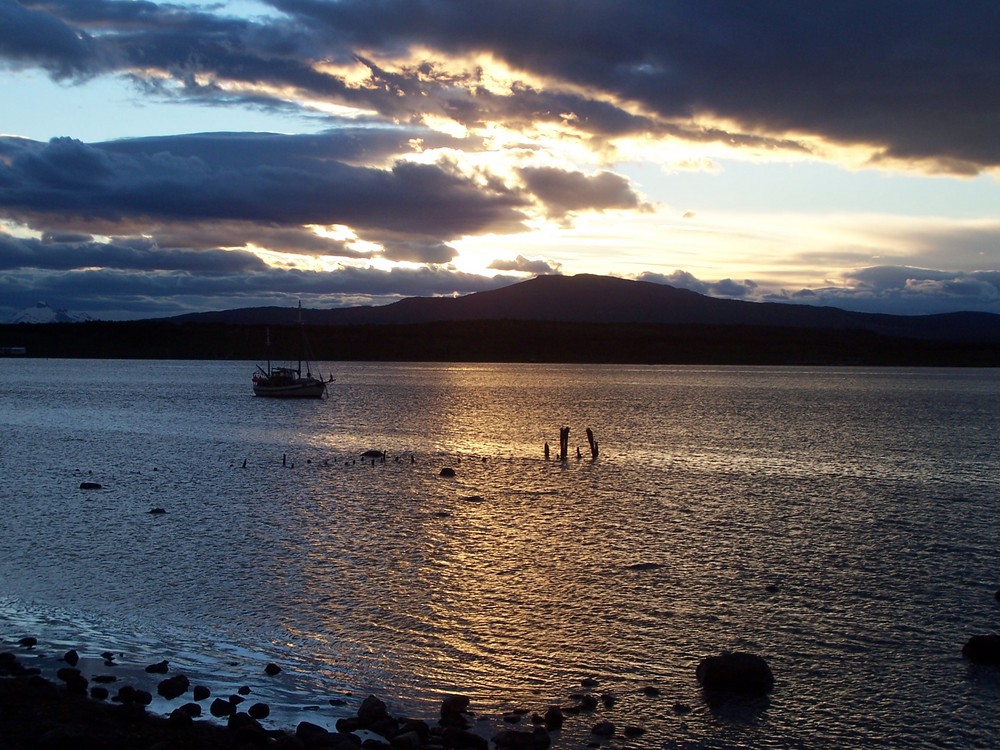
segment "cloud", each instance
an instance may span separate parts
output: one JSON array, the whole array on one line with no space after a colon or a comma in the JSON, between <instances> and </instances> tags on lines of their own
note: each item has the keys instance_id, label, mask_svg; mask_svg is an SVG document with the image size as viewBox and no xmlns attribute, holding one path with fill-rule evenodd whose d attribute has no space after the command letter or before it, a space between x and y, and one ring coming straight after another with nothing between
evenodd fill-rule
<instances>
[{"instance_id":1,"label":"cloud","mask_svg":"<svg viewBox=\"0 0 1000 750\"><path fill-rule=\"evenodd\" d=\"M677 270L667 275L647 272L639 274L637 280L663 284L696 292L700 294L724 298L747 299L754 297L759 285L750 279L739 282L727 278L716 282L702 281L688 271Z\"/></svg>"},{"instance_id":2,"label":"cloud","mask_svg":"<svg viewBox=\"0 0 1000 750\"><path fill-rule=\"evenodd\" d=\"M775 287L771 284L748 279L741 282L725 279L718 281L701 280L689 272L678 270L669 275L649 273L637 275L638 280L664 284L711 296L751 301L805 304L817 306L832 306L859 312L891 312L895 314L931 314L972 310L1000 313L1000 272L994 271L969 273L898 266L873 266L844 273L841 285L789 290Z\"/></svg>"},{"instance_id":3,"label":"cloud","mask_svg":"<svg viewBox=\"0 0 1000 750\"><path fill-rule=\"evenodd\" d=\"M569 213L587 210L603 211L610 209L636 209L643 206L625 177L607 171L591 176L579 172L550 167L525 167L517 170L527 189L543 202L549 216L562 216Z\"/></svg>"},{"instance_id":4,"label":"cloud","mask_svg":"<svg viewBox=\"0 0 1000 750\"><path fill-rule=\"evenodd\" d=\"M96 318L123 319L170 316L187 312L268 305L287 305L289 297L301 299L304 306L318 308L391 303L405 297L462 294L492 289L514 283L518 278L500 275L489 277L438 267L380 269L347 267L330 272L307 272L263 266L241 268L236 260L228 268L219 258L214 269L197 269L191 256L192 265L186 266L178 262L173 270L132 268L60 269L23 267L16 270L0 270L0 319L9 319L14 313L43 299L56 308L87 313ZM168 266L164 260L146 265ZM6 253L7 247L0 244L0 254Z\"/></svg>"},{"instance_id":5,"label":"cloud","mask_svg":"<svg viewBox=\"0 0 1000 750\"><path fill-rule=\"evenodd\" d=\"M285 226L345 224L361 235L387 232L442 241L473 233L522 231L526 199L498 182L482 185L446 165L397 162L389 169L353 166L315 148L325 143L315 136L245 135L213 134L90 145L64 137L43 144L16 139L0 139L0 211L41 229L85 227L90 220L135 227L148 223L187 221L238 221ZM336 144L342 135L329 136Z\"/></svg>"},{"instance_id":6,"label":"cloud","mask_svg":"<svg viewBox=\"0 0 1000 750\"><path fill-rule=\"evenodd\" d=\"M99 53L92 39L85 32L49 13L31 9L28 3L21 4L15 0L0 0L0 61L6 61L8 65L19 66L33 65L45 69L56 79L63 79L91 74L95 69Z\"/></svg>"},{"instance_id":7,"label":"cloud","mask_svg":"<svg viewBox=\"0 0 1000 750\"><path fill-rule=\"evenodd\" d=\"M602 0L579 0L568 13L563 4L515 0L487 7L477 3L347 0L271 0L279 13L250 20L154 2L0 2L0 54L9 64L42 66L56 78L102 71L127 75L161 93L283 107L299 106L290 95L371 110L400 123L434 113L470 125L502 120L514 125L557 124L599 140L628 134L716 141L759 148L813 149L809 139L864 147L874 163L909 163L924 169L966 174L1000 165L1000 146L995 137L1000 105L984 92L1000 89L1000 66L993 51L1000 8L987 0L969 0L957 14L951 4L892 0L811 5L716 3L607 3ZM484 54L508 65L514 77L505 85L487 81L480 67ZM366 79L355 75L358 65L369 70Z\"/></svg>"},{"instance_id":8,"label":"cloud","mask_svg":"<svg viewBox=\"0 0 1000 750\"><path fill-rule=\"evenodd\" d=\"M509 271L539 275L552 274L558 274L561 267L559 263L540 259L536 260L532 260L527 258L522 255L518 255L515 259L511 260L497 259L491 262L488 268L503 271Z\"/></svg>"}]
</instances>

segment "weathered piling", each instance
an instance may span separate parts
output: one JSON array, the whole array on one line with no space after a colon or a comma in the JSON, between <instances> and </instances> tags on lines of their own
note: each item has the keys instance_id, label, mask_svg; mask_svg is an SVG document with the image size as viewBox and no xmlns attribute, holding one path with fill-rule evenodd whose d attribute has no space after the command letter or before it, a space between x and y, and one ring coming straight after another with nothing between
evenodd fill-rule
<instances>
[{"instance_id":1,"label":"weathered piling","mask_svg":"<svg viewBox=\"0 0 1000 750\"><path fill-rule=\"evenodd\" d=\"M566 461L568 456L568 445L570 429L567 425L560 428L560 461Z\"/></svg>"},{"instance_id":2,"label":"weathered piling","mask_svg":"<svg viewBox=\"0 0 1000 750\"><path fill-rule=\"evenodd\" d=\"M586 428L586 433L590 447L591 455L593 460L598 459L599 446L597 441L594 436L593 430L589 427Z\"/></svg>"}]
</instances>

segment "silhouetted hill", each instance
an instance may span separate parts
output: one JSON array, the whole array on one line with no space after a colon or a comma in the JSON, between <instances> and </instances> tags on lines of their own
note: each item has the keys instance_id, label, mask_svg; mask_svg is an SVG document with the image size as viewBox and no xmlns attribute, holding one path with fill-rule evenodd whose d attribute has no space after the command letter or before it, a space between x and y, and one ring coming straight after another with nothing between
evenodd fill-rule
<instances>
[{"instance_id":1,"label":"silhouetted hill","mask_svg":"<svg viewBox=\"0 0 1000 750\"><path fill-rule=\"evenodd\" d=\"M1000 315L973 312L915 316L856 313L829 307L719 299L660 284L584 274L573 276L542 276L504 288L452 298L411 298L380 307L359 307L324 310L302 310L303 321L310 325L397 325L445 322L500 321L528 321L581 323L727 326L866 331L886 336L949 342L1000 343ZM295 323L299 312L294 308L264 307L185 315L168 319L177 322L195 322L252 325L275 325Z\"/></svg>"}]
</instances>

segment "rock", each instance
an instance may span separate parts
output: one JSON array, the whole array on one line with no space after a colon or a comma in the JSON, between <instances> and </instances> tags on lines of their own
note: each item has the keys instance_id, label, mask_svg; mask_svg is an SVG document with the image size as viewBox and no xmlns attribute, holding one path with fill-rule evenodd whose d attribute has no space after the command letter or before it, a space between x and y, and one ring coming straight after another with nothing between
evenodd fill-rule
<instances>
[{"instance_id":1,"label":"rock","mask_svg":"<svg viewBox=\"0 0 1000 750\"><path fill-rule=\"evenodd\" d=\"M158 515L166 514L167 511L164 508L158 507L152 508L149 512L149 514Z\"/></svg>"},{"instance_id":2,"label":"rock","mask_svg":"<svg viewBox=\"0 0 1000 750\"><path fill-rule=\"evenodd\" d=\"M718 656L707 657L701 661L696 670L696 677L706 691L717 692L736 693L747 695L764 695L773 689L774 681L773 674L767 662L760 656L745 652L724 652Z\"/></svg>"},{"instance_id":3,"label":"rock","mask_svg":"<svg viewBox=\"0 0 1000 750\"><path fill-rule=\"evenodd\" d=\"M133 703L135 696L135 688L129 685L125 685L120 688L112 701L126 705Z\"/></svg>"},{"instance_id":4,"label":"rock","mask_svg":"<svg viewBox=\"0 0 1000 750\"><path fill-rule=\"evenodd\" d=\"M994 595L994 597L996 601L1000 602L1000 590L997 590Z\"/></svg>"},{"instance_id":5,"label":"rock","mask_svg":"<svg viewBox=\"0 0 1000 750\"><path fill-rule=\"evenodd\" d=\"M545 729L539 727L531 732L512 730L505 730L496 735L492 740L496 750L547 750L551 744L551 738Z\"/></svg>"},{"instance_id":6,"label":"rock","mask_svg":"<svg viewBox=\"0 0 1000 750\"><path fill-rule=\"evenodd\" d=\"M450 467L444 467L439 471L439 476L444 477L455 477L456 473L454 469Z\"/></svg>"},{"instance_id":7,"label":"rock","mask_svg":"<svg viewBox=\"0 0 1000 750\"><path fill-rule=\"evenodd\" d=\"M96 701L103 701L108 699L109 695L108 689L102 686L95 686L90 689L90 697Z\"/></svg>"},{"instance_id":8,"label":"rock","mask_svg":"<svg viewBox=\"0 0 1000 750\"><path fill-rule=\"evenodd\" d=\"M253 718L259 720L267 718L269 716L270 712L269 706L265 703L258 702L250 706L247 713Z\"/></svg>"},{"instance_id":9,"label":"rock","mask_svg":"<svg viewBox=\"0 0 1000 750\"><path fill-rule=\"evenodd\" d=\"M236 712L236 707L228 701L221 698L215 698L210 706L210 713L217 718L227 717Z\"/></svg>"},{"instance_id":10,"label":"rock","mask_svg":"<svg viewBox=\"0 0 1000 750\"><path fill-rule=\"evenodd\" d=\"M445 696L442 702L440 712L440 725L445 726L456 727L462 729L466 728L470 725L465 716L468 712L470 700L467 696L453 694Z\"/></svg>"},{"instance_id":11,"label":"rock","mask_svg":"<svg viewBox=\"0 0 1000 750\"><path fill-rule=\"evenodd\" d=\"M32 636L22 637L19 641L20 645L25 648L30 649L37 645L37 639Z\"/></svg>"},{"instance_id":12,"label":"rock","mask_svg":"<svg viewBox=\"0 0 1000 750\"><path fill-rule=\"evenodd\" d=\"M374 695L369 695L362 703L358 710L357 715L360 722L363 727L369 727L378 722L382 722L390 717L385 703Z\"/></svg>"},{"instance_id":13,"label":"rock","mask_svg":"<svg viewBox=\"0 0 1000 750\"><path fill-rule=\"evenodd\" d=\"M168 672L169 667L167 659L163 661L146 666L145 670L147 673L164 674Z\"/></svg>"},{"instance_id":14,"label":"rock","mask_svg":"<svg viewBox=\"0 0 1000 750\"><path fill-rule=\"evenodd\" d=\"M79 484L79 489L84 490L98 490L102 489L102 485L96 482L86 481Z\"/></svg>"},{"instance_id":15,"label":"rock","mask_svg":"<svg viewBox=\"0 0 1000 750\"><path fill-rule=\"evenodd\" d=\"M442 732L441 739L443 745L448 748L473 748L476 750L488 750L489 744L487 740L474 733L455 726L445 726ZM496 745L497 749L501 746Z\"/></svg>"},{"instance_id":16,"label":"rock","mask_svg":"<svg viewBox=\"0 0 1000 750\"><path fill-rule=\"evenodd\" d=\"M79 660L79 655L77 651L71 649L64 654L63 659L68 664L72 667L74 667L78 664Z\"/></svg>"},{"instance_id":17,"label":"rock","mask_svg":"<svg viewBox=\"0 0 1000 750\"><path fill-rule=\"evenodd\" d=\"M269 663L265 668L265 673L270 676L274 676L281 672L281 668L277 665L273 663Z\"/></svg>"},{"instance_id":18,"label":"rock","mask_svg":"<svg viewBox=\"0 0 1000 750\"><path fill-rule=\"evenodd\" d=\"M654 686L644 686L641 691L644 694L649 697L658 697L662 694L660 690Z\"/></svg>"},{"instance_id":19,"label":"rock","mask_svg":"<svg viewBox=\"0 0 1000 750\"><path fill-rule=\"evenodd\" d=\"M550 706L546 711L544 715L544 724L549 731L561 729L564 721L564 715L561 709L557 706Z\"/></svg>"},{"instance_id":20,"label":"rock","mask_svg":"<svg viewBox=\"0 0 1000 750\"><path fill-rule=\"evenodd\" d=\"M189 712L185 711L183 706L175 709L168 715L168 721L170 726L186 731L190 729L193 725L193 717ZM150 750L158 749L161 746L158 744L153 746Z\"/></svg>"},{"instance_id":21,"label":"rock","mask_svg":"<svg viewBox=\"0 0 1000 750\"><path fill-rule=\"evenodd\" d=\"M780 587L776 584L772 583L765 586L765 591L769 593L778 593Z\"/></svg>"},{"instance_id":22,"label":"rock","mask_svg":"<svg viewBox=\"0 0 1000 750\"><path fill-rule=\"evenodd\" d=\"M596 709L598 704L598 699L594 696L590 694L585 694L579 697L579 705L582 711L592 711Z\"/></svg>"},{"instance_id":23,"label":"rock","mask_svg":"<svg viewBox=\"0 0 1000 750\"><path fill-rule=\"evenodd\" d=\"M392 741L391 747L401 750L418 750L425 744L424 740L417 731L410 731L398 734Z\"/></svg>"},{"instance_id":24,"label":"rock","mask_svg":"<svg viewBox=\"0 0 1000 750\"><path fill-rule=\"evenodd\" d=\"M597 679L592 677L586 677L581 682L582 687L596 687L599 683Z\"/></svg>"},{"instance_id":25,"label":"rock","mask_svg":"<svg viewBox=\"0 0 1000 750\"><path fill-rule=\"evenodd\" d=\"M362 453L362 457L369 458L384 458L386 454L384 453L386 452L373 449L369 449Z\"/></svg>"},{"instance_id":26,"label":"rock","mask_svg":"<svg viewBox=\"0 0 1000 750\"><path fill-rule=\"evenodd\" d=\"M317 745L324 742L331 735L326 729L310 722L302 721L296 727L295 735L300 741L306 745Z\"/></svg>"},{"instance_id":27,"label":"rock","mask_svg":"<svg viewBox=\"0 0 1000 750\"><path fill-rule=\"evenodd\" d=\"M200 717L202 713L202 708L198 703L190 702L181 706L176 710L185 712L194 718Z\"/></svg>"},{"instance_id":28,"label":"rock","mask_svg":"<svg viewBox=\"0 0 1000 750\"><path fill-rule=\"evenodd\" d=\"M65 683L68 691L77 694L87 694L88 680L81 674L80 670L72 667L62 667L57 672L57 677Z\"/></svg>"},{"instance_id":29,"label":"rock","mask_svg":"<svg viewBox=\"0 0 1000 750\"><path fill-rule=\"evenodd\" d=\"M617 701L617 698L614 694L610 693L604 693L600 695L601 701L606 708L613 708Z\"/></svg>"},{"instance_id":30,"label":"rock","mask_svg":"<svg viewBox=\"0 0 1000 750\"><path fill-rule=\"evenodd\" d=\"M153 697L149 691L142 689L135 689L134 694L133 703L142 706L148 706L152 703Z\"/></svg>"},{"instance_id":31,"label":"rock","mask_svg":"<svg viewBox=\"0 0 1000 750\"><path fill-rule=\"evenodd\" d=\"M244 696L249 695L252 691L250 687L246 685L242 685L244 686L239 687L237 691L238 694Z\"/></svg>"},{"instance_id":32,"label":"rock","mask_svg":"<svg viewBox=\"0 0 1000 750\"><path fill-rule=\"evenodd\" d=\"M675 714L681 715L686 714L691 712L692 708L689 704L677 701L673 704L672 709Z\"/></svg>"},{"instance_id":33,"label":"rock","mask_svg":"<svg viewBox=\"0 0 1000 750\"><path fill-rule=\"evenodd\" d=\"M613 736L616 730L615 725L609 721L602 721L591 727L591 733L600 737L607 738Z\"/></svg>"},{"instance_id":34,"label":"rock","mask_svg":"<svg viewBox=\"0 0 1000 750\"><path fill-rule=\"evenodd\" d=\"M171 700L181 696L189 689L189 680L185 675L181 674L165 679L158 684L157 691L159 695L168 700Z\"/></svg>"},{"instance_id":35,"label":"rock","mask_svg":"<svg viewBox=\"0 0 1000 750\"><path fill-rule=\"evenodd\" d=\"M628 738L635 738L640 736L645 733L645 729L643 727L634 725L624 727L623 734Z\"/></svg>"},{"instance_id":36,"label":"rock","mask_svg":"<svg viewBox=\"0 0 1000 750\"><path fill-rule=\"evenodd\" d=\"M195 701L201 701L207 699L211 694L211 690L207 687L202 685L194 686L193 693L193 697Z\"/></svg>"},{"instance_id":37,"label":"rock","mask_svg":"<svg viewBox=\"0 0 1000 750\"><path fill-rule=\"evenodd\" d=\"M962 649L963 656L973 662L979 664L1000 666L1000 635L991 634L971 636Z\"/></svg>"}]
</instances>

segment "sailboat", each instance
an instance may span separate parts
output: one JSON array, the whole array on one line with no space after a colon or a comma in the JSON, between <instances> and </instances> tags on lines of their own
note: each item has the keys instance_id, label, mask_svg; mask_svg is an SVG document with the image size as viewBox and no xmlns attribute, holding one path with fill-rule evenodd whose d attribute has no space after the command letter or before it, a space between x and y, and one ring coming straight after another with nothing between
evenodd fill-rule
<instances>
[{"instance_id":1,"label":"sailboat","mask_svg":"<svg viewBox=\"0 0 1000 750\"><path fill-rule=\"evenodd\" d=\"M305 333L301 315L301 300L298 307L298 320L301 335L299 357L297 365L273 366L270 357L270 332L267 328L266 343L268 355L266 368L259 365L252 378L254 394L258 396L277 398L321 398L326 395L328 383L333 381L332 375L326 380L313 375L310 370ZM306 370L303 376L302 372L303 362L305 362Z\"/></svg>"}]
</instances>

